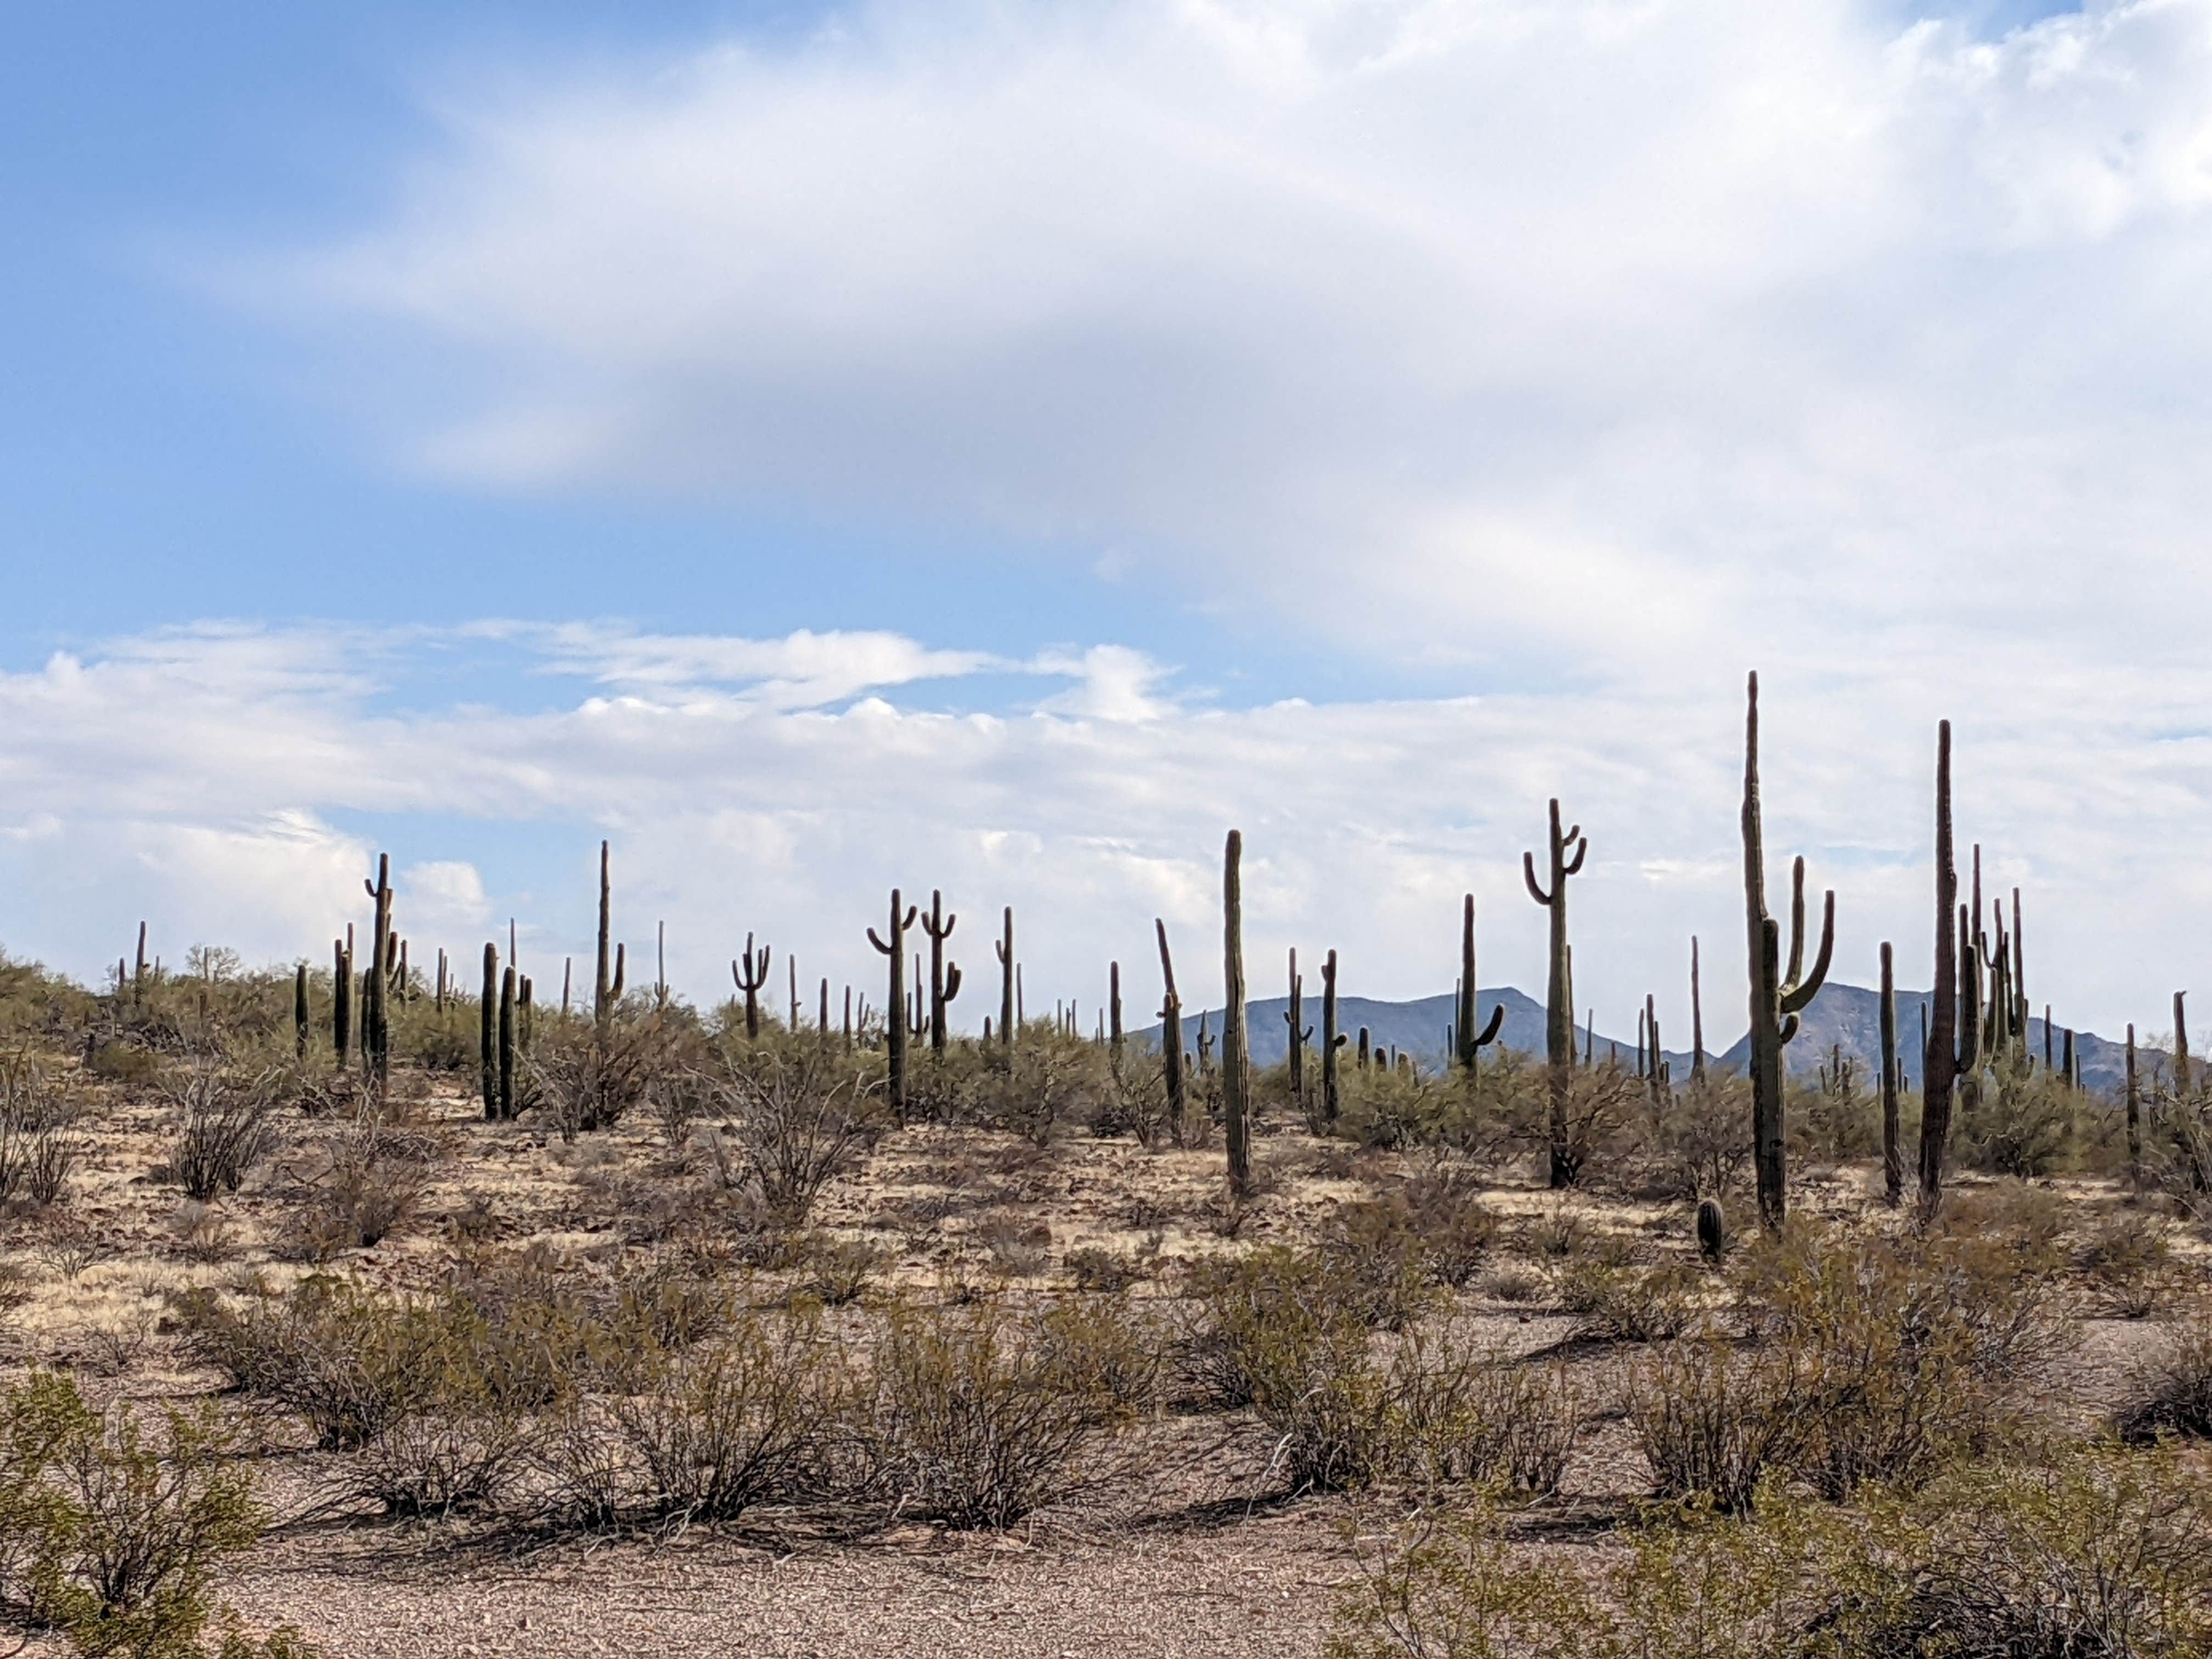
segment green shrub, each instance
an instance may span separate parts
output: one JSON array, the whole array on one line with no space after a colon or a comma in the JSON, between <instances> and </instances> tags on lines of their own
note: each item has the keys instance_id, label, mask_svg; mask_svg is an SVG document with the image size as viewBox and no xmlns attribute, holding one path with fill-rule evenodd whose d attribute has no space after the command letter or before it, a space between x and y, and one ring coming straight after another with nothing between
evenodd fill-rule
<instances>
[{"instance_id":1,"label":"green shrub","mask_svg":"<svg viewBox=\"0 0 2212 1659\"><path fill-rule=\"evenodd\" d=\"M2075 1254L2075 1262L2100 1310L2124 1319L2148 1318L2171 1285L2173 1278L2172 1254L2162 1219L2142 1209L2121 1209L2112 1213L2090 1233Z\"/></svg>"},{"instance_id":2,"label":"green shrub","mask_svg":"<svg viewBox=\"0 0 2212 1659\"><path fill-rule=\"evenodd\" d=\"M1672 1339L1682 1334L1697 1316L1701 1301L1701 1274L1689 1264L1672 1264L1646 1268L1584 1258L1563 1264L1556 1277L1556 1290L1561 1310L1578 1318L1577 1334L1586 1340L1642 1343Z\"/></svg>"},{"instance_id":3,"label":"green shrub","mask_svg":"<svg viewBox=\"0 0 2212 1659\"><path fill-rule=\"evenodd\" d=\"M1798 1377L1786 1356L1770 1352L1739 1352L1733 1343L1685 1340L1659 1349L1631 1385L1628 1415L1659 1493L1668 1498L1698 1498L1730 1514L1747 1508L1769 1470L1788 1466L1800 1453L1805 1437L1804 1413L1797 1395Z\"/></svg>"},{"instance_id":4,"label":"green shrub","mask_svg":"<svg viewBox=\"0 0 2212 1659\"><path fill-rule=\"evenodd\" d=\"M1340 1595L1327 1651L1334 1659L2185 1659L2212 1644L2212 1484L2170 1452L2139 1456L2094 1446L2056 1452L2048 1468L1968 1465L1908 1494L1871 1489L1856 1513L1789 1496L1772 1481L1733 1516L1704 1503L1659 1506L1628 1531L1626 1558L1588 1573L1522 1557L1512 1548L1504 1511L1485 1498L1455 1514L1425 1508L1401 1527L1355 1538L1362 1574Z\"/></svg>"},{"instance_id":5,"label":"green shrub","mask_svg":"<svg viewBox=\"0 0 2212 1659\"><path fill-rule=\"evenodd\" d=\"M860 1484L909 1512L961 1528L1002 1528L1079 1489L1089 1479L1084 1455L1099 1431L1126 1417L1126 1408L1095 1384L1095 1376L1066 1362L1064 1345L1044 1341L1036 1325L988 1300L964 1307L895 1306L888 1311L874 1340L868 1389L854 1420L865 1471Z\"/></svg>"}]
</instances>

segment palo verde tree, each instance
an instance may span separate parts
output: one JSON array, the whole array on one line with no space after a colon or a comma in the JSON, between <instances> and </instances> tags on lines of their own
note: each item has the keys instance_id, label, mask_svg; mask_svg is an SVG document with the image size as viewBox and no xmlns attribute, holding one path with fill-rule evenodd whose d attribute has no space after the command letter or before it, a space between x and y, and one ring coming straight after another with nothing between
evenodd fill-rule
<instances>
[{"instance_id":1,"label":"palo verde tree","mask_svg":"<svg viewBox=\"0 0 2212 1659\"><path fill-rule=\"evenodd\" d=\"M1834 893L1826 892L1820 942L1810 973L1804 973L1804 860L1793 862L1790 943L1786 970L1781 960L1778 922L1767 913L1759 774L1757 676L1748 678L1745 782L1741 815L1750 976L1750 1073L1753 1098L1753 1156L1761 1220L1770 1229L1779 1229L1787 1216L1787 1176L1782 1050L1799 1029L1799 1016L1817 994L1828 970L1833 945Z\"/></svg>"}]
</instances>

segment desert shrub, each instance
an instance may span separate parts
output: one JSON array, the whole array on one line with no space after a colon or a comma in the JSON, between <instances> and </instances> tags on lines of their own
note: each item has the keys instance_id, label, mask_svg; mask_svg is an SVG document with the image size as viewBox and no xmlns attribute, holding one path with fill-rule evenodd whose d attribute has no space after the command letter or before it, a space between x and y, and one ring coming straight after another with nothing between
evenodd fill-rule
<instances>
[{"instance_id":1,"label":"desert shrub","mask_svg":"<svg viewBox=\"0 0 2212 1659\"><path fill-rule=\"evenodd\" d=\"M710 1079L710 1098L730 1126L727 1137L718 1132L708 1143L725 1186L750 1185L777 1225L793 1228L802 1223L823 1188L873 1145L884 1125L872 1085L864 1072L820 1044L801 1044L791 1054L771 1048L742 1054Z\"/></svg>"},{"instance_id":2,"label":"desert shrub","mask_svg":"<svg viewBox=\"0 0 2212 1659\"><path fill-rule=\"evenodd\" d=\"M1311 1363L1308 1350L1318 1343L1364 1353L1370 1325L1360 1297L1340 1268L1316 1253L1271 1245L1243 1255L1199 1262L1190 1270L1182 1310L1184 1324L1175 1346L1175 1364L1191 1402L1208 1410L1235 1409L1255 1402L1261 1379Z\"/></svg>"},{"instance_id":3,"label":"desert shrub","mask_svg":"<svg viewBox=\"0 0 2212 1659\"><path fill-rule=\"evenodd\" d=\"M211 1618L213 1579L225 1559L252 1547L264 1518L251 1497L249 1476L234 1455L233 1434L211 1409L167 1412L155 1433L125 1407L95 1413L67 1384L37 1377L0 1405L10 1417L27 1412L45 1444L44 1493L32 1520L26 1570L29 1605L37 1618L60 1628L78 1651L89 1655L179 1656L199 1652L198 1638Z\"/></svg>"},{"instance_id":4,"label":"desert shrub","mask_svg":"<svg viewBox=\"0 0 2212 1659\"><path fill-rule=\"evenodd\" d=\"M727 1520L762 1502L799 1494L812 1484L823 1439L841 1419L845 1386L840 1354L828 1344L816 1321L751 1314L721 1336L684 1352L659 1355L642 1380L607 1402L607 1422L645 1504L657 1516L684 1520ZM571 1482L565 1495L583 1507L606 1506L594 1449L580 1470L564 1470Z\"/></svg>"},{"instance_id":5,"label":"desert shrub","mask_svg":"<svg viewBox=\"0 0 2212 1659\"><path fill-rule=\"evenodd\" d=\"M2137 1443L2166 1435L2212 1437L2212 1322L2200 1316L2177 1330L2157 1354L2138 1367L2130 1376L2127 1395L2116 1417L2116 1425L2124 1438Z\"/></svg>"},{"instance_id":6,"label":"desert shrub","mask_svg":"<svg viewBox=\"0 0 2212 1659\"><path fill-rule=\"evenodd\" d=\"M2136 1456L2094 1447L2058 1452L2049 1467L1974 1465L1954 1471L1917 1493L1871 1492L1862 1512L1830 1510L1769 1486L1738 1515L1694 1504L1659 1507L1628 1531L1626 1557L1591 1575L1524 1559L1513 1551L1498 1506L1481 1501L1455 1516L1427 1508L1398 1528L1357 1540L1362 1574L1342 1595L1327 1652L1335 1659L1484 1656L1526 1659L2175 1659L2203 1652L2212 1635L2212 1526L2206 1476L2170 1455Z\"/></svg>"},{"instance_id":7,"label":"desert shrub","mask_svg":"<svg viewBox=\"0 0 2212 1659\"><path fill-rule=\"evenodd\" d=\"M20 1195L40 1206L55 1205L65 1195L69 1176L81 1156L82 1146L74 1128L77 1115L76 1105L51 1087L42 1070L21 1053L11 1059L0 1060L0 1206Z\"/></svg>"},{"instance_id":8,"label":"desert shrub","mask_svg":"<svg viewBox=\"0 0 2212 1659\"><path fill-rule=\"evenodd\" d=\"M1377 1063L1364 1066L1345 1064L1340 1069L1340 1115L1336 1131L1364 1147L1386 1151L1440 1145L1451 1141L1462 1102L1452 1078L1413 1068L1402 1068Z\"/></svg>"},{"instance_id":9,"label":"desert shrub","mask_svg":"<svg viewBox=\"0 0 2212 1659\"><path fill-rule=\"evenodd\" d=\"M2100 1310L2124 1318L2142 1319L2149 1316L2173 1279L2172 1254L2162 1219L2140 1208L2114 1211L2092 1231L2075 1252L2075 1262Z\"/></svg>"},{"instance_id":10,"label":"desert shrub","mask_svg":"<svg viewBox=\"0 0 2212 1659\"><path fill-rule=\"evenodd\" d=\"M884 1262L884 1251L868 1241L831 1237L808 1239L804 1245L798 1287L828 1307L840 1307L859 1300Z\"/></svg>"},{"instance_id":11,"label":"desert shrub","mask_svg":"<svg viewBox=\"0 0 2212 1659\"><path fill-rule=\"evenodd\" d=\"M988 1300L963 1307L900 1305L888 1311L873 1341L869 1388L854 1420L865 1474L861 1484L908 1511L961 1528L1002 1528L1079 1489L1089 1479L1083 1455L1100 1431L1126 1414L1123 1408L1065 1364L1055 1345L1038 1341L1036 1326Z\"/></svg>"},{"instance_id":12,"label":"desert shrub","mask_svg":"<svg viewBox=\"0 0 2212 1659\"><path fill-rule=\"evenodd\" d=\"M1114 1091L1107 1053L1085 1039L1054 1030L1049 1022L1031 1021L1012 1048L988 1051L990 1064L978 1081L970 1109L981 1126L1018 1133L1039 1147L1048 1144L1060 1122L1091 1121Z\"/></svg>"},{"instance_id":13,"label":"desert shrub","mask_svg":"<svg viewBox=\"0 0 2212 1659\"><path fill-rule=\"evenodd\" d=\"M176 1251L191 1261L213 1264L229 1257L235 1247L237 1235L228 1218L215 1206L188 1199L182 1200L169 1218L168 1229Z\"/></svg>"},{"instance_id":14,"label":"desert shrub","mask_svg":"<svg viewBox=\"0 0 2212 1659\"><path fill-rule=\"evenodd\" d=\"M1049 1224L1011 1214L998 1214L981 1220L973 1234L996 1271L1011 1277L1034 1277L1043 1274L1049 1267L1053 1237Z\"/></svg>"},{"instance_id":15,"label":"desert shrub","mask_svg":"<svg viewBox=\"0 0 2212 1659\"><path fill-rule=\"evenodd\" d=\"M1063 1262L1078 1291L1116 1294L1152 1276L1152 1264L1144 1258L1101 1246L1082 1246L1068 1250Z\"/></svg>"},{"instance_id":16,"label":"desert shrub","mask_svg":"<svg viewBox=\"0 0 2212 1659\"><path fill-rule=\"evenodd\" d=\"M192 1200L206 1202L238 1189L248 1172L275 1145L274 1115L282 1076L272 1071L249 1077L236 1076L204 1060L169 1074L162 1085L163 1095L183 1119L179 1139L167 1165L168 1176Z\"/></svg>"},{"instance_id":17,"label":"desert shrub","mask_svg":"<svg viewBox=\"0 0 2212 1659\"><path fill-rule=\"evenodd\" d=\"M1958 1455L1996 1444L2020 1430L2047 1365L2072 1338L2073 1328L2056 1310L2051 1273L2003 1234L1942 1232L1924 1238L1863 1239L1799 1225L1745 1255L1739 1282L1754 1329L1786 1361L1806 1422L1794 1468L1826 1496L1845 1497L1862 1482L1911 1483Z\"/></svg>"},{"instance_id":18,"label":"desert shrub","mask_svg":"<svg viewBox=\"0 0 2212 1659\"><path fill-rule=\"evenodd\" d=\"M1540 1497L1557 1491L1580 1431L1583 1404L1564 1367L1528 1365L1486 1352L1450 1347L1416 1334L1398 1348L1388 1370L1382 1395L1387 1415L1377 1439L1379 1473L1424 1482L1457 1481Z\"/></svg>"},{"instance_id":19,"label":"desert shrub","mask_svg":"<svg viewBox=\"0 0 2212 1659\"><path fill-rule=\"evenodd\" d=\"M1724 1196L1735 1189L1752 1154L1750 1086L1747 1078L1711 1070L1644 1106L1644 1149L1656 1164L1658 1187L1670 1195L1690 1200Z\"/></svg>"},{"instance_id":20,"label":"desert shrub","mask_svg":"<svg viewBox=\"0 0 2212 1659\"><path fill-rule=\"evenodd\" d=\"M523 1054L518 1086L518 1110L543 1109L562 1139L613 1127L647 1096L674 1060L665 1019L659 1013L641 1018L619 1011L604 1023L553 1021Z\"/></svg>"},{"instance_id":21,"label":"desert shrub","mask_svg":"<svg viewBox=\"0 0 2212 1659\"><path fill-rule=\"evenodd\" d=\"M1735 1344L1685 1340L1658 1349L1631 1383L1627 1415L1661 1496L1698 1498L1729 1513L1748 1507L1768 1469L1784 1467L1796 1457L1804 1441L1804 1415L1797 1398L1797 1375L1787 1355L1738 1349Z\"/></svg>"},{"instance_id":22,"label":"desert shrub","mask_svg":"<svg viewBox=\"0 0 2212 1659\"><path fill-rule=\"evenodd\" d=\"M1974 1088L1962 1088L1954 1139L1960 1162L1967 1166L2025 1179L2038 1179L2065 1165L2076 1151L2082 1097L2054 1073L2030 1066L2023 1056L2000 1060Z\"/></svg>"},{"instance_id":23,"label":"desert shrub","mask_svg":"<svg viewBox=\"0 0 2212 1659\"><path fill-rule=\"evenodd\" d=\"M1556 1291L1561 1310L1577 1317L1577 1334L1586 1340L1644 1343L1680 1336L1696 1317L1700 1305L1700 1275L1687 1263L1643 1267L1588 1257L1565 1263L1555 1275Z\"/></svg>"},{"instance_id":24,"label":"desert shrub","mask_svg":"<svg viewBox=\"0 0 2212 1659\"><path fill-rule=\"evenodd\" d=\"M325 1139L311 1150L312 1163L301 1178L298 1206L289 1221L286 1243L291 1251L313 1261L325 1261L343 1250L372 1247L404 1228L415 1216L428 1178L425 1160L430 1150L416 1138L387 1133L374 1113L364 1111L343 1133Z\"/></svg>"},{"instance_id":25,"label":"desert shrub","mask_svg":"<svg viewBox=\"0 0 2212 1659\"><path fill-rule=\"evenodd\" d=\"M1832 1048L1828 1054L1819 1059L1810 1077L1793 1075L1786 1080L1786 1122L1792 1156L1808 1164L1831 1164L1878 1153L1881 1145L1881 1122L1876 1079L1851 1056ZM1745 1090L1743 1098L1748 1103L1748 1079L1731 1078Z\"/></svg>"}]
</instances>

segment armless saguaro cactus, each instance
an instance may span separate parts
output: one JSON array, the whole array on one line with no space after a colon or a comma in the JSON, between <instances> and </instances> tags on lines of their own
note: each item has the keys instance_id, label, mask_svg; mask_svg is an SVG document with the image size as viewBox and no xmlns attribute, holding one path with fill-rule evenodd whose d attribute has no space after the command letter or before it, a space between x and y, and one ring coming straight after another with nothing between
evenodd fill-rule
<instances>
[{"instance_id":1,"label":"armless saguaro cactus","mask_svg":"<svg viewBox=\"0 0 2212 1659\"><path fill-rule=\"evenodd\" d=\"M512 1121L517 1116L517 1000L519 984L516 970L511 963L504 969L501 979L497 1024L497 1115L501 1121Z\"/></svg>"},{"instance_id":2,"label":"armless saguaro cactus","mask_svg":"<svg viewBox=\"0 0 2212 1659\"><path fill-rule=\"evenodd\" d=\"M1226 837L1224 867L1224 1015L1221 1042L1223 1090L1229 1183L1232 1195L1242 1198L1249 1189L1250 1145L1248 1037L1241 922L1241 831L1231 829Z\"/></svg>"},{"instance_id":3,"label":"armless saguaro cactus","mask_svg":"<svg viewBox=\"0 0 2212 1659\"><path fill-rule=\"evenodd\" d=\"M1119 961L1109 961L1109 988L1108 1040L1110 1060L1118 1074L1125 1045Z\"/></svg>"},{"instance_id":4,"label":"armless saguaro cactus","mask_svg":"<svg viewBox=\"0 0 2212 1659\"><path fill-rule=\"evenodd\" d=\"M1933 989L1930 995L1923 1057L1923 1104L1919 1152L1918 1184L1921 1205L1931 1212L1940 1201L1943 1167L1958 1076L1959 960L1953 916L1958 904L1951 790L1951 726L1948 720L1939 722L1936 798L1936 920Z\"/></svg>"},{"instance_id":5,"label":"armless saguaro cactus","mask_svg":"<svg viewBox=\"0 0 2212 1659\"><path fill-rule=\"evenodd\" d=\"M483 947L480 1015L480 1079L485 1119L496 1121L500 1115L499 1066L497 1026L499 988L497 949L495 943L487 942Z\"/></svg>"},{"instance_id":6,"label":"armless saguaro cactus","mask_svg":"<svg viewBox=\"0 0 2212 1659\"><path fill-rule=\"evenodd\" d=\"M1692 937L1690 982L1692 1018L1692 1081L1693 1085L1703 1083L1706 1074L1705 1053L1703 1039L1698 942L1695 935Z\"/></svg>"},{"instance_id":7,"label":"armless saguaro cactus","mask_svg":"<svg viewBox=\"0 0 2212 1659\"><path fill-rule=\"evenodd\" d=\"M1327 1129L1332 1132L1339 1119L1341 1107L1339 1053L1348 1039L1339 1030L1337 952L1333 949L1327 953L1322 968L1323 994L1322 1068L1322 1116Z\"/></svg>"},{"instance_id":8,"label":"armless saguaro cactus","mask_svg":"<svg viewBox=\"0 0 2212 1659\"><path fill-rule=\"evenodd\" d=\"M1551 913L1547 1015L1548 1183L1554 1188L1572 1185L1579 1175L1580 1155L1569 1145L1568 1099L1575 1054L1571 955L1568 939L1567 880L1582 870L1589 846L1578 825L1562 830L1559 801L1555 797L1549 801L1549 889L1538 881L1533 852L1524 853L1524 878L1531 896Z\"/></svg>"},{"instance_id":9,"label":"armless saguaro cactus","mask_svg":"<svg viewBox=\"0 0 2212 1659\"><path fill-rule=\"evenodd\" d=\"M1793 860L1790 946L1785 971L1781 959L1778 923L1766 910L1758 743L1758 684L1755 672L1748 676L1745 779L1741 816L1750 974L1750 1070L1753 1099L1753 1154L1761 1221L1768 1229L1779 1229L1787 1217L1787 1176L1782 1049L1797 1034L1801 1012L1814 1000L1828 971L1833 944L1834 896L1832 889L1825 896L1821 938L1811 971L1804 973L1804 860Z\"/></svg>"},{"instance_id":10,"label":"armless saguaro cactus","mask_svg":"<svg viewBox=\"0 0 2212 1659\"><path fill-rule=\"evenodd\" d=\"M1002 990L1000 1022L1001 1042L1010 1048L1014 1042L1018 1023L1018 1015L1013 910L1010 905L1004 908L1001 939L994 943L994 951L1002 968Z\"/></svg>"},{"instance_id":11,"label":"armless saguaro cactus","mask_svg":"<svg viewBox=\"0 0 2212 1659\"><path fill-rule=\"evenodd\" d=\"M1902 1150L1899 1142L1900 1107L1893 946L1886 940L1880 946L1881 981L1879 1020L1881 1074L1881 1092L1885 1201L1893 1209L1900 1204L1903 1174Z\"/></svg>"},{"instance_id":12,"label":"armless saguaro cactus","mask_svg":"<svg viewBox=\"0 0 2212 1659\"><path fill-rule=\"evenodd\" d=\"M1170 1136L1181 1146L1185 1135L1186 1084L1184 1074L1181 1010L1164 919L1156 917L1156 929L1164 981L1164 995L1161 1012L1163 1064Z\"/></svg>"},{"instance_id":13,"label":"armless saguaro cactus","mask_svg":"<svg viewBox=\"0 0 2212 1659\"><path fill-rule=\"evenodd\" d=\"M905 983L905 930L915 922L919 907L903 904L901 890L893 889L890 895L888 939L879 937L872 927L868 928L869 941L889 959L889 990L885 1017L889 1058L890 1101L896 1120L903 1124L907 1106L907 1009Z\"/></svg>"},{"instance_id":14,"label":"armless saguaro cactus","mask_svg":"<svg viewBox=\"0 0 2212 1659\"><path fill-rule=\"evenodd\" d=\"M2131 1188L2139 1185L2141 1171L2141 1127L2140 1101L2134 1025L2130 1023L2127 1027L2124 1063L2125 1117L2129 1164L2129 1178Z\"/></svg>"},{"instance_id":15,"label":"armless saguaro cactus","mask_svg":"<svg viewBox=\"0 0 2212 1659\"><path fill-rule=\"evenodd\" d=\"M947 961L944 947L957 923L957 915L946 915L942 909L941 892L933 890L931 911L921 918L921 925L931 941L928 1032L932 1053L942 1054L947 1041L947 1006L957 995L962 981L959 968Z\"/></svg>"},{"instance_id":16,"label":"armless saguaro cactus","mask_svg":"<svg viewBox=\"0 0 2212 1659\"><path fill-rule=\"evenodd\" d=\"M1496 1042L1505 1012L1503 1003L1494 1006L1489 1022L1478 1030L1479 1017L1476 957L1476 896L1470 891L1464 896L1462 920L1462 970L1456 1001L1454 1030L1458 1063L1471 1075L1478 1069L1480 1049ZM1571 1028L1568 1037L1571 1047Z\"/></svg>"},{"instance_id":17,"label":"armless saguaro cactus","mask_svg":"<svg viewBox=\"0 0 2212 1659\"><path fill-rule=\"evenodd\" d=\"M749 932L742 957L732 963L733 981L744 998L746 1033L748 1042L758 1040L758 994L766 984L772 952L771 948L763 945L756 949L753 934Z\"/></svg>"},{"instance_id":18,"label":"armless saguaro cactus","mask_svg":"<svg viewBox=\"0 0 2212 1659\"><path fill-rule=\"evenodd\" d=\"M304 962L296 967L294 990L294 1012L295 1030L295 1058L304 1060L308 1049L310 1031L309 977L307 969Z\"/></svg>"},{"instance_id":19,"label":"armless saguaro cactus","mask_svg":"<svg viewBox=\"0 0 2212 1659\"><path fill-rule=\"evenodd\" d=\"M348 1062L351 1044L352 1025L352 952L346 939L334 939L332 1032L337 1063L342 1071Z\"/></svg>"},{"instance_id":20,"label":"armless saguaro cactus","mask_svg":"<svg viewBox=\"0 0 2212 1659\"><path fill-rule=\"evenodd\" d=\"M392 895L389 854L379 854L377 879L373 883L364 880L366 894L374 901L374 916L371 963L366 986L362 1040L368 1072L380 1089L389 1084L389 1036L387 1000L392 959L391 945Z\"/></svg>"}]
</instances>

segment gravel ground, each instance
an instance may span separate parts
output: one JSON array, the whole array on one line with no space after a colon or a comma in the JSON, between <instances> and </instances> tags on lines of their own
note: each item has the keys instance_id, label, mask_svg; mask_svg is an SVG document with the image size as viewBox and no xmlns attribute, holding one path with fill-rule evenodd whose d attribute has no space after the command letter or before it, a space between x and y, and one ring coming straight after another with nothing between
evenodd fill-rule
<instances>
[{"instance_id":1,"label":"gravel ground","mask_svg":"<svg viewBox=\"0 0 2212 1659\"><path fill-rule=\"evenodd\" d=\"M427 1535L411 1559L384 1540L301 1540L263 1552L228 1597L253 1623L295 1622L336 1659L428 1659L432 1656L750 1655L767 1659L847 1659L847 1656L1006 1656L1010 1659L1318 1655L1334 1586L1355 1571L1336 1528L1339 1509L1323 1504L1246 1520L1217 1530L1074 1542L955 1540L915 1527L866 1545L782 1555L709 1537L572 1550L493 1561L441 1552Z\"/></svg>"}]
</instances>

